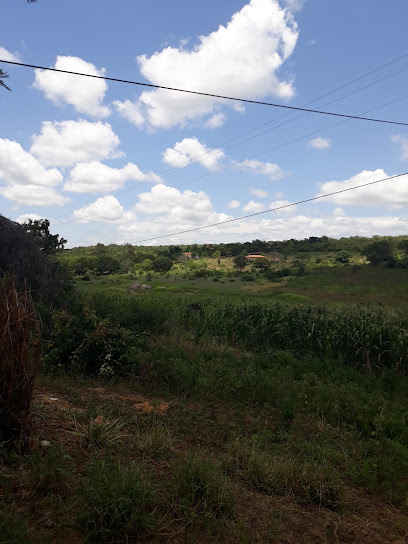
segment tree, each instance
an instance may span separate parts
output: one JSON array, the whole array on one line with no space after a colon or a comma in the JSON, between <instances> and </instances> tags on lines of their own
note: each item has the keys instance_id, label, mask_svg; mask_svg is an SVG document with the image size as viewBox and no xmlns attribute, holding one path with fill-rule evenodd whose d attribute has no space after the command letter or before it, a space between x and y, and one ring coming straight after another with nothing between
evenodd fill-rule
<instances>
[{"instance_id":1,"label":"tree","mask_svg":"<svg viewBox=\"0 0 408 544\"><path fill-rule=\"evenodd\" d=\"M68 242L65 238L60 238L58 234L52 235L49 230L50 222L46 219L34 220L29 219L27 223L23 223L22 225L24 229L35 237L40 246L40 249L47 255L53 255L64 248L64 244Z\"/></svg>"},{"instance_id":2,"label":"tree","mask_svg":"<svg viewBox=\"0 0 408 544\"><path fill-rule=\"evenodd\" d=\"M95 268L95 273L98 275L111 274L118 271L120 268L120 262L115 259L106 255L101 255L96 259Z\"/></svg>"},{"instance_id":3,"label":"tree","mask_svg":"<svg viewBox=\"0 0 408 544\"><path fill-rule=\"evenodd\" d=\"M247 263L247 260L245 256L241 255L238 255L233 258L234 265L234 269L235 268L239 270L243 270L245 267Z\"/></svg>"},{"instance_id":4,"label":"tree","mask_svg":"<svg viewBox=\"0 0 408 544\"><path fill-rule=\"evenodd\" d=\"M171 269L173 265L173 261L169 258L168 257L160 256L155 259L152 263L152 265L153 269L157 272L167 272Z\"/></svg>"},{"instance_id":5,"label":"tree","mask_svg":"<svg viewBox=\"0 0 408 544\"><path fill-rule=\"evenodd\" d=\"M1 80L8 78L9 76L8 74L1 69L0 70L0 86L6 89L7 90L11 91L11 89Z\"/></svg>"},{"instance_id":6,"label":"tree","mask_svg":"<svg viewBox=\"0 0 408 544\"><path fill-rule=\"evenodd\" d=\"M370 263L374 266L382 262L390 262L394 259L394 255L393 246L388 240L383 240L379 241L376 241L364 247L362 251L362 255L366 256Z\"/></svg>"}]
</instances>

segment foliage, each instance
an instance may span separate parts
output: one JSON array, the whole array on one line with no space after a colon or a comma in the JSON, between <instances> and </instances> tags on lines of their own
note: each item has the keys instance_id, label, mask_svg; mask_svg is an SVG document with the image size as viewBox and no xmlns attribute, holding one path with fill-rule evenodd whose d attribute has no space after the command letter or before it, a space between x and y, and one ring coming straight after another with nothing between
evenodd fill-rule
<instances>
[{"instance_id":1,"label":"foliage","mask_svg":"<svg viewBox=\"0 0 408 544\"><path fill-rule=\"evenodd\" d=\"M36 239L39 244L41 250L47 255L53 255L64 248L64 244L68 242L65 238L60 238L58 234L52 235L49 230L50 223L48 219L33 220L29 219L28 222L22 224L22 227Z\"/></svg>"},{"instance_id":2,"label":"foliage","mask_svg":"<svg viewBox=\"0 0 408 544\"><path fill-rule=\"evenodd\" d=\"M74 414L73 418L74 430L72 431L75 436L89 448L102 448L108 445L114 445L124 436L122 432L124 425L125 424L118 419L111 421L106 417L100 415L100 419L94 418L89 419L86 424L81 424Z\"/></svg>"},{"instance_id":3,"label":"foliage","mask_svg":"<svg viewBox=\"0 0 408 544\"><path fill-rule=\"evenodd\" d=\"M186 513L190 510L193 510L195 516L206 517L211 516L218 518L231 515L233 510L234 502L231 487L219 464L215 461L198 453L187 455L180 460L176 468L174 477L175 493L182 511Z\"/></svg>"},{"instance_id":4,"label":"foliage","mask_svg":"<svg viewBox=\"0 0 408 544\"><path fill-rule=\"evenodd\" d=\"M151 530L155 523L153 514L154 504L150 485L142 471L138 466L129 462L126 464L106 459L95 459L89 468L87 477L81 482L81 509L78 519L78 524L87 536L87 541L98 542L128 541L128 538L140 536Z\"/></svg>"},{"instance_id":5,"label":"foliage","mask_svg":"<svg viewBox=\"0 0 408 544\"><path fill-rule=\"evenodd\" d=\"M391 242L387 240L383 240L381 241L376 241L364 247L362 254L370 261L373 266L375 266L382 262L386 262L391 260L394 256L394 251L393 246Z\"/></svg>"},{"instance_id":6,"label":"foliage","mask_svg":"<svg viewBox=\"0 0 408 544\"><path fill-rule=\"evenodd\" d=\"M247 264L247 260L245 256L241 255L236 255L233 259L234 264L234 268L235 268L238 270L243 270Z\"/></svg>"},{"instance_id":7,"label":"foliage","mask_svg":"<svg viewBox=\"0 0 408 544\"><path fill-rule=\"evenodd\" d=\"M11 91L11 89L1 80L8 78L9 76L8 74L1 69L0 70L0 86L6 89L7 90Z\"/></svg>"},{"instance_id":8,"label":"foliage","mask_svg":"<svg viewBox=\"0 0 408 544\"><path fill-rule=\"evenodd\" d=\"M71 456L67 454L65 450L59 446L51 445L43 452L35 451L29 456L30 476L30 489L32 494L39 494L47 496L51 494L62 497L68 492L69 487L68 480L72 473L74 466L73 460Z\"/></svg>"},{"instance_id":9,"label":"foliage","mask_svg":"<svg viewBox=\"0 0 408 544\"><path fill-rule=\"evenodd\" d=\"M169 271L172 267L173 265L173 261L169 258L164 256L160 256L155 259L152 263L152 267L154 271L161 272L165 272Z\"/></svg>"},{"instance_id":10,"label":"foliage","mask_svg":"<svg viewBox=\"0 0 408 544\"><path fill-rule=\"evenodd\" d=\"M27 525L25 519L22 519L21 512L18 516L18 523L16 523L17 515L12 509L1 503L0 504L0 544L29 544L33 542L29 539Z\"/></svg>"},{"instance_id":11,"label":"foliage","mask_svg":"<svg viewBox=\"0 0 408 544\"><path fill-rule=\"evenodd\" d=\"M27 290L18 293L11 279L0 281L0 348L1 352L0 367L0 441L12 441L19 438L23 432L28 440L30 407L33 391L33 383L37 370L41 348L41 332L39 323L30 294Z\"/></svg>"},{"instance_id":12,"label":"foliage","mask_svg":"<svg viewBox=\"0 0 408 544\"><path fill-rule=\"evenodd\" d=\"M46 345L44 360L46 367L50 369L58 367L66 371L75 371L87 374L108 377L129 371L135 362L135 350L134 335L129 331L117 325L109 319L99 319L90 309L78 307L73 313L64 310L56 313L53 318L53 328L50 340Z\"/></svg>"},{"instance_id":13,"label":"foliage","mask_svg":"<svg viewBox=\"0 0 408 544\"><path fill-rule=\"evenodd\" d=\"M102 255L96 258L94 269L97 275L105 275L112 274L120 269L120 265L119 261L113 258L106 255Z\"/></svg>"}]
</instances>

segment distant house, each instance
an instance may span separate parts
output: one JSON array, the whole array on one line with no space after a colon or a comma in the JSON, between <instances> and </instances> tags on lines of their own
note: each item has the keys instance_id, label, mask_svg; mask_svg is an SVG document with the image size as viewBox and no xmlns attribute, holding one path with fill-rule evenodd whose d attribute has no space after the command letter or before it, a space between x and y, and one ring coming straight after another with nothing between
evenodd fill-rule
<instances>
[{"instance_id":1,"label":"distant house","mask_svg":"<svg viewBox=\"0 0 408 544\"><path fill-rule=\"evenodd\" d=\"M266 257L262 255L251 255L253 254L245 256L247 257L245 258L250 261L256 261L258 259L265 259Z\"/></svg>"},{"instance_id":2,"label":"distant house","mask_svg":"<svg viewBox=\"0 0 408 544\"><path fill-rule=\"evenodd\" d=\"M183 252L183 256L187 259L191 259L192 257L192 252Z\"/></svg>"}]
</instances>

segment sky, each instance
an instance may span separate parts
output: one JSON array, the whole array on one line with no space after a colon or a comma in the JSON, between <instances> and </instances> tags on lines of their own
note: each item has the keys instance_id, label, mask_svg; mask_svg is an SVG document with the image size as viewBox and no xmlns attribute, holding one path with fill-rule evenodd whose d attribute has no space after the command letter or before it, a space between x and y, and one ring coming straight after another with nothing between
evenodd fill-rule
<instances>
[{"instance_id":1,"label":"sky","mask_svg":"<svg viewBox=\"0 0 408 544\"><path fill-rule=\"evenodd\" d=\"M316 201L268 211L309 198L408 172L408 127L302 113L272 107L205 97L0 63L12 92L0 87L0 213L17 222L48 217L53 230L68 240L67 247L105 243L156 245L292 239L326 235L332 237L408 234L408 175ZM152 0L148 2L97 0L39 0L32 4L23 0L3 0L0 59L235 97L408 123L408 48L405 44L408 3L404 0L342 0L208 0L204 2ZM262 211L268 212L237 221L179 234L185 231Z\"/></svg>"}]
</instances>

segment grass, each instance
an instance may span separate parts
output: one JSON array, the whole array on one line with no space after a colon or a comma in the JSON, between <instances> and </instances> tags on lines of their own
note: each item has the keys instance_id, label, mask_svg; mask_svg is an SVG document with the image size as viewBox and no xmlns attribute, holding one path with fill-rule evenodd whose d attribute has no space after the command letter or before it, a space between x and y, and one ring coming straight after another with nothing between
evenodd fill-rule
<instances>
[{"instance_id":1,"label":"grass","mask_svg":"<svg viewBox=\"0 0 408 544\"><path fill-rule=\"evenodd\" d=\"M151 489L151 484L141 467L133 463L114 461L107 458L93 460L90 466L86 477L82 482L80 491L81 503L81 511L77 519L78 524L86 536L86 540L90 542L102 542L127 541L131 537L137 537L151 531L155 525L154 514L154 501Z\"/></svg>"},{"instance_id":2,"label":"grass","mask_svg":"<svg viewBox=\"0 0 408 544\"><path fill-rule=\"evenodd\" d=\"M191 453L181 458L177 464L174 471L174 477L175 497L179 508L190 521L197 518L208 519L208 518L219 519L232 516L234 505L234 499L230 483L224 474L219 463L208 457L200 453Z\"/></svg>"}]
</instances>

